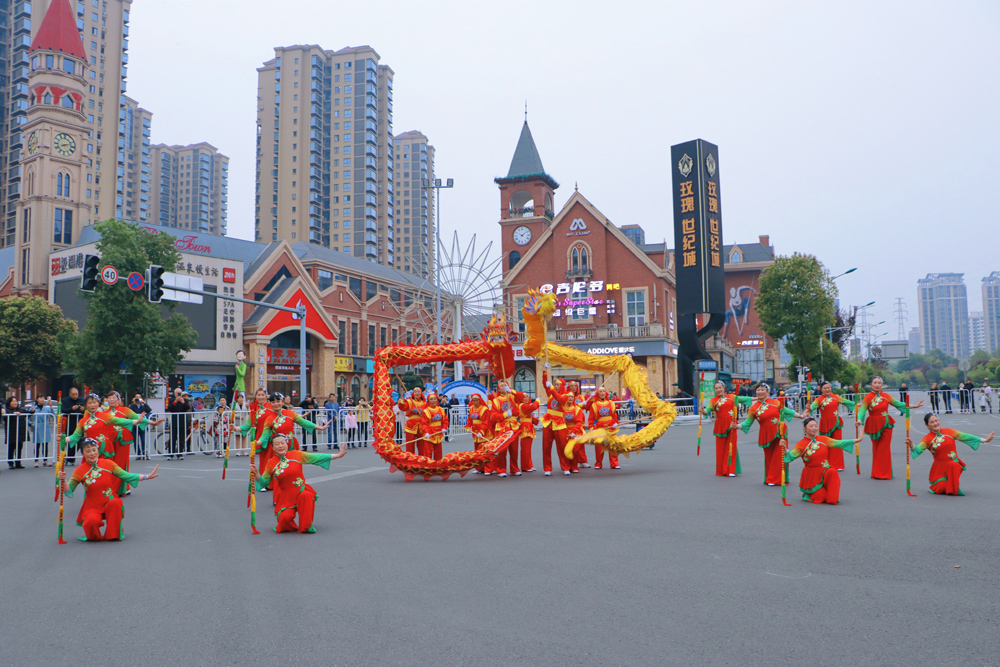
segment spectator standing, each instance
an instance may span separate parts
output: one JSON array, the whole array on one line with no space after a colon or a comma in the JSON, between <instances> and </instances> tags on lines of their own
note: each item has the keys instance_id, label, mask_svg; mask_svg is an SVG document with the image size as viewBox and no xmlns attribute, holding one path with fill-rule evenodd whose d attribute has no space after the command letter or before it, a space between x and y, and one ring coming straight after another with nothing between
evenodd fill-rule
<instances>
[{"instance_id":1,"label":"spectator standing","mask_svg":"<svg viewBox=\"0 0 1000 667\"><path fill-rule=\"evenodd\" d=\"M952 414L952 400L951 389L946 381L943 381L940 386L940 390L943 400L946 414Z\"/></svg>"},{"instance_id":2,"label":"spectator standing","mask_svg":"<svg viewBox=\"0 0 1000 667\"><path fill-rule=\"evenodd\" d=\"M331 428L327 430L328 438L328 449L339 449L339 415L340 405L334 393L330 393L324 405L326 412L327 421L331 423Z\"/></svg>"},{"instance_id":3,"label":"spectator standing","mask_svg":"<svg viewBox=\"0 0 1000 667\"><path fill-rule=\"evenodd\" d=\"M905 381L901 383L899 390L900 402L906 403L908 395L908 386Z\"/></svg>"},{"instance_id":4,"label":"spectator standing","mask_svg":"<svg viewBox=\"0 0 1000 667\"><path fill-rule=\"evenodd\" d=\"M320 423L317 410L318 404L311 395L307 394L305 398L299 406L302 411L302 416L306 419L315 423ZM313 433L303 432L302 441L302 447L303 451L307 451L307 438L312 437L312 442L313 452L318 451L317 446L317 440L316 431L311 432Z\"/></svg>"},{"instance_id":5,"label":"spectator standing","mask_svg":"<svg viewBox=\"0 0 1000 667\"><path fill-rule=\"evenodd\" d=\"M7 400L4 406L4 417L6 421L7 455L9 469L22 469L21 460L23 445L28 436L28 418L20 407L17 397L12 395Z\"/></svg>"},{"instance_id":6,"label":"spectator standing","mask_svg":"<svg viewBox=\"0 0 1000 667\"><path fill-rule=\"evenodd\" d=\"M356 411L350 409L345 416L345 425L347 432L347 438L344 445L352 449L356 447L355 443L357 439L357 418Z\"/></svg>"},{"instance_id":7,"label":"spectator standing","mask_svg":"<svg viewBox=\"0 0 1000 667\"><path fill-rule=\"evenodd\" d=\"M55 411L50 398L38 396L36 400L33 422L35 449L35 468L39 467L39 457L44 467L49 466L49 444L52 438Z\"/></svg>"},{"instance_id":8,"label":"spectator standing","mask_svg":"<svg viewBox=\"0 0 1000 667\"><path fill-rule=\"evenodd\" d=\"M364 447L368 447L369 433L369 427L371 420L371 410L366 400L362 396L359 400L357 411L357 418L360 442Z\"/></svg>"},{"instance_id":9,"label":"spectator standing","mask_svg":"<svg viewBox=\"0 0 1000 667\"><path fill-rule=\"evenodd\" d=\"M965 385L966 394L967 408L970 413L975 413L975 386L970 380L966 380Z\"/></svg>"},{"instance_id":10,"label":"spectator standing","mask_svg":"<svg viewBox=\"0 0 1000 667\"><path fill-rule=\"evenodd\" d=\"M986 410L986 406L988 406L990 415L992 412L992 390L987 381L984 381L980 393L980 404L984 413Z\"/></svg>"},{"instance_id":11,"label":"spectator standing","mask_svg":"<svg viewBox=\"0 0 1000 667\"><path fill-rule=\"evenodd\" d=\"M66 426L64 431L67 435L75 432L85 409L85 402L80 396L79 390L75 387L71 387L66 398L62 399L61 411L63 418L67 419ZM66 464L71 465L75 464L76 445L68 446L66 453Z\"/></svg>"},{"instance_id":12,"label":"spectator standing","mask_svg":"<svg viewBox=\"0 0 1000 667\"><path fill-rule=\"evenodd\" d=\"M936 413L940 411L940 404L938 383L934 382L929 389L928 392L931 404L932 411Z\"/></svg>"},{"instance_id":13,"label":"spectator standing","mask_svg":"<svg viewBox=\"0 0 1000 667\"><path fill-rule=\"evenodd\" d=\"M146 450L146 430L133 427L132 431L136 445L136 456L138 460L150 460ZM152 409L143 399L142 394L136 393L130 405L128 406L131 411L141 418L149 419L152 413Z\"/></svg>"},{"instance_id":14,"label":"spectator standing","mask_svg":"<svg viewBox=\"0 0 1000 667\"><path fill-rule=\"evenodd\" d=\"M189 413L193 412L193 405L185 399L183 390L179 387L174 389L174 395L168 405L166 410L170 415L170 447L167 458L169 460L175 456L182 461L186 446L189 441L187 437L190 427L191 417Z\"/></svg>"}]
</instances>

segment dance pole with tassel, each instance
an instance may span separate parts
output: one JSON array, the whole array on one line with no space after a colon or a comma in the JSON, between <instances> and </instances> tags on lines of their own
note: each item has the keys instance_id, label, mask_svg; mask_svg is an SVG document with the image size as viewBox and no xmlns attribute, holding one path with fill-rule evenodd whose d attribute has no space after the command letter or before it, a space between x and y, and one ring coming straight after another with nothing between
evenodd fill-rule
<instances>
[{"instance_id":1,"label":"dance pole with tassel","mask_svg":"<svg viewBox=\"0 0 1000 667\"><path fill-rule=\"evenodd\" d=\"M811 398L812 386L811 388L812 376L810 371L807 375L807 393L806 412L807 416L811 415L812 403Z\"/></svg>"},{"instance_id":2,"label":"dance pole with tassel","mask_svg":"<svg viewBox=\"0 0 1000 667\"><path fill-rule=\"evenodd\" d=\"M910 456L910 447L908 443L905 447L906 449L906 492L909 497L916 497L916 494L911 493L911 479ZM910 436L910 417L907 413L905 427L906 425L906 439L909 440ZM905 396L906 407L909 408L909 396L907 392Z\"/></svg>"},{"instance_id":3,"label":"dance pole with tassel","mask_svg":"<svg viewBox=\"0 0 1000 667\"><path fill-rule=\"evenodd\" d=\"M729 434L728 450L728 456L729 462L728 469L730 475L735 477L735 461L733 455L733 447L736 435L738 420L738 411L735 392L733 398L732 421Z\"/></svg>"},{"instance_id":4,"label":"dance pole with tassel","mask_svg":"<svg viewBox=\"0 0 1000 667\"><path fill-rule=\"evenodd\" d=\"M704 393L703 391L704 375L703 371L700 376L699 391L699 399L697 409L699 418L697 440L697 451L696 456L700 456L700 449L702 434L702 416L703 412L702 405Z\"/></svg>"},{"instance_id":5,"label":"dance pole with tassel","mask_svg":"<svg viewBox=\"0 0 1000 667\"><path fill-rule=\"evenodd\" d=\"M60 391L57 396L59 401L57 410L56 423L57 445L60 449L58 462L56 466L56 481L59 506L58 517L58 544L66 544L64 537L64 493L62 481L59 477L60 471L64 469L65 463L65 435L61 423L61 406L62 392Z\"/></svg>"},{"instance_id":6,"label":"dance pole with tassel","mask_svg":"<svg viewBox=\"0 0 1000 667\"><path fill-rule=\"evenodd\" d=\"M779 444L780 444L781 468L781 498L784 506L792 506L788 502L786 498L787 466L785 462L786 441L786 437L781 437ZM787 432L783 435L787 436Z\"/></svg>"},{"instance_id":7,"label":"dance pole with tassel","mask_svg":"<svg viewBox=\"0 0 1000 667\"><path fill-rule=\"evenodd\" d=\"M855 407L856 441L860 436L860 425L858 420L861 401L858 400L859 383L855 383L854 389ZM860 447L859 443L855 441L856 469L857 475L860 475Z\"/></svg>"},{"instance_id":8,"label":"dance pole with tassel","mask_svg":"<svg viewBox=\"0 0 1000 667\"><path fill-rule=\"evenodd\" d=\"M252 534L256 535L260 533L256 526L256 508L255 481L252 468L254 459L256 455L256 440L251 440L251 446L250 463L251 467L250 474L250 479L248 491L248 506L251 511L251 522Z\"/></svg>"}]
</instances>

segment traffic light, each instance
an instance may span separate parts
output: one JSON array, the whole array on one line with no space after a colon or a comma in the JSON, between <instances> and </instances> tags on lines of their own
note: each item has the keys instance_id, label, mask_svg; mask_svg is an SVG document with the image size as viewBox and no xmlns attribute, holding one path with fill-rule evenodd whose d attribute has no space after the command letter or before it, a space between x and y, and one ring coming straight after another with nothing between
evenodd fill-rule
<instances>
[{"instance_id":1,"label":"traffic light","mask_svg":"<svg viewBox=\"0 0 1000 667\"><path fill-rule=\"evenodd\" d=\"M98 265L101 257L94 255L85 255L80 290L88 292L95 292L98 278L100 274Z\"/></svg>"},{"instance_id":2,"label":"traffic light","mask_svg":"<svg viewBox=\"0 0 1000 667\"><path fill-rule=\"evenodd\" d=\"M163 278L164 268L161 266L151 265L146 272L147 294L149 301L155 303L159 303L162 299L164 282Z\"/></svg>"}]
</instances>

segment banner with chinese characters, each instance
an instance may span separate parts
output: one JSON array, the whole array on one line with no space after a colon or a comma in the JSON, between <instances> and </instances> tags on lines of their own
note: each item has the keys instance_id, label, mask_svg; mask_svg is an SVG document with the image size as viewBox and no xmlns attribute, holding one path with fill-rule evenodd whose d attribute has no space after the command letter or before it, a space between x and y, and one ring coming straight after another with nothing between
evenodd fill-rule
<instances>
[{"instance_id":1,"label":"banner with chinese characters","mask_svg":"<svg viewBox=\"0 0 1000 667\"><path fill-rule=\"evenodd\" d=\"M553 313L552 317L571 317L577 319L587 318L601 314L611 315L616 314L616 302L612 297L612 292L621 291L620 283L612 283L601 280L580 281L541 285L539 289L540 293L553 293L556 297L556 309ZM599 314L598 307L603 309Z\"/></svg>"},{"instance_id":2,"label":"banner with chinese characters","mask_svg":"<svg viewBox=\"0 0 1000 667\"><path fill-rule=\"evenodd\" d=\"M716 313L722 314L726 311L724 289L724 264L719 179L718 147L700 139L673 146L671 152L675 233L675 273L677 281L677 306L679 314Z\"/></svg>"}]
</instances>

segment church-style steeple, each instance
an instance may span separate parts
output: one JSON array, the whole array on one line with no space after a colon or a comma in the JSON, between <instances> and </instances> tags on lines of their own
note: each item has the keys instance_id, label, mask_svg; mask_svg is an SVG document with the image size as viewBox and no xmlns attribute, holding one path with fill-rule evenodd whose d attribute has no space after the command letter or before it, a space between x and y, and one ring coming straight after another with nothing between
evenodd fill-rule
<instances>
[{"instance_id":1,"label":"church-style steeple","mask_svg":"<svg viewBox=\"0 0 1000 667\"><path fill-rule=\"evenodd\" d=\"M85 61L86 57L82 39L78 30L75 16L68 0L53 0L32 42L29 53L39 50L45 50L59 52Z\"/></svg>"},{"instance_id":2,"label":"church-style steeple","mask_svg":"<svg viewBox=\"0 0 1000 667\"><path fill-rule=\"evenodd\" d=\"M88 63L73 11L68 0L53 0L30 47L29 106L21 130L27 149L21 158L22 186L17 208L15 283L19 292L45 295L48 286L47 257L52 250L71 245L77 240L81 228L89 223L91 206L88 202L99 185L86 183L85 165L95 153L99 154L101 143L92 138L86 115L88 87L85 78Z\"/></svg>"},{"instance_id":3,"label":"church-style steeple","mask_svg":"<svg viewBox=\"0 0 1000 667\"><path fill-rule=\"evenodd\" d=\"M516 265L522 255L550 224L554 215L553 193L560 185L545 172L540 156L525 118L507 175L494 179L500 189L501 201L502 251L509 256L505 271Z\"/></svg>"}]
</instances>

